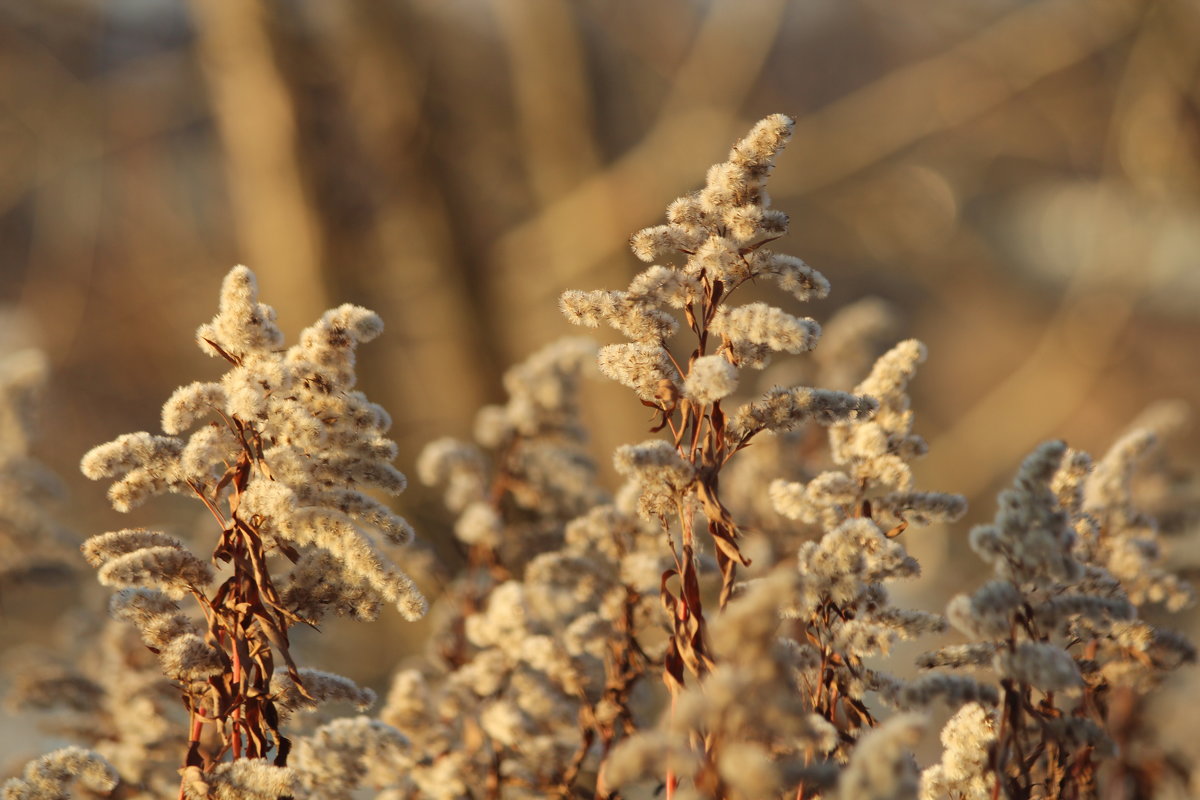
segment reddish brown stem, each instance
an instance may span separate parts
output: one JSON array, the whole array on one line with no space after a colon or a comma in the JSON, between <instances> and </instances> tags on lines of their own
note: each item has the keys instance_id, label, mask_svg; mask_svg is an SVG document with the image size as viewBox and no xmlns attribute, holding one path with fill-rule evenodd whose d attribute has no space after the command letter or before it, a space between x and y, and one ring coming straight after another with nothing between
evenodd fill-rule
<instances>
[{"instance_id":1,"label":"reddish brown stem","mask_svg":"<svg viewBox=\"0 0 1200 800\"><path fill-rule=\"evenodd\" d=\"M677 787L677 780L672 766L668 765L665 777L665 794L666 800L673 800L674 794ZM676 709L676 692L671 692L670 715L670 724L673 729Z\"/></svg>"},{"instance_id":2,"label":"reddish brown stem","mask_svg":"<svg viewBox=\"0 0 1200 800\"><path fill-rule=\"evenodd\" d=\"M243 756L240 728L242 713L239 703L231 711L231 739L234 759L239 759ZM232 680L236 693L241 695L242 675L242 668L237 648L231 648L232 669Z\"/></svg>"}]
</instances>

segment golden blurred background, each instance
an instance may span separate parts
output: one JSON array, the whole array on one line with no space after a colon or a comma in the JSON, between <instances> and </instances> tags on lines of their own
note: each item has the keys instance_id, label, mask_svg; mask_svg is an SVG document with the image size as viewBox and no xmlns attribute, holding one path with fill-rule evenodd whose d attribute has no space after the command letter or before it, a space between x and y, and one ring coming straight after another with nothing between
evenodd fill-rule
<instances>
[{"instance_id":1,"label":"golden blurred background","mask_svg":"<svg viewBox=\"0 0 1200 800\"><path fill-rule=\"evenodd\" d=\"M899 334L925 340L931 356L913 386L918 429L932 446L918 473L921 486L968 494L974 521L992 516L995 492L1035 443L1054 436L1098 454L1151 400L1180 397L1200 409L1200 8L1195 0L577 0L193 0L1 0L0 5L0 294L3 342L44 347L52 363L39 454L66 478L71 498L61 514L82 536L128 525L76 471L80 453L127 430L156 429L160 404L177 385L220 373L192 344L194 328L214 314L220 278L235 262L250 265L290 340L326 308L350 300L380 312L388 331L361 351L360 383L395 416L401 468L410 473L419 447L439 435L468 435L476 408L502 398L501 371L556 336L577 334L557 312L562 289L623 288L639 266L624 245L632 231L660 222L666 203L701 184L704 173L756 119L778 111L797 117L796 136L777 164L771 187L775 205L792 215L791 233L779 249L802 257L830 277L833 295L802 310L820 321L863 296L883 297L899 312ZM591 410L601 463L614 444L643 437L648 416L626 390L596 383ZM38 635L24 602L59 611L78 597L60 588L3 598L0 633L9 642ZM971 571L944 569L970 525L911 546L947 594ZM416 486L399 503L427 539L444 537L446 518ZM1177 463L1197 465L1200 436L1195 426L1170 446ZM404 646L383 644L379 665L360 667L378 680ZM134 514L149 525L172 514L158 503Z\"/></svg>"}]
</instances>

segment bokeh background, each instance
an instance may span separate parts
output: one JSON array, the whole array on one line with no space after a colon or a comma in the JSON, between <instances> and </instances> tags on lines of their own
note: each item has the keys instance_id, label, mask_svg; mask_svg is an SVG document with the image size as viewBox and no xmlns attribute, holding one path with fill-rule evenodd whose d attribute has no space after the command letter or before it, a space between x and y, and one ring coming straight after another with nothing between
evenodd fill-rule
<instances>
[{"instance_id":1,"label":"bokeh background","mask_svg":"<svg viewBox=\"0 0 1200 800\"><path fill-rule=\"evenodd\" d=\"M770 184L775 204L793 218L782 251L799 255L830 277L833 295L802 310L820 321L859 298L881 296L897 311L897 335L922 338L931 354L913 387L918 429L932 446L918 473L920 485L969 495L969 520L911 545L929 573L924 607L938 609L978 566L961 546L971 521L991 517L994 493L1035 443L1053 436L1098 453L1152 400L1179 397L1200 409L1200 4L1192 0L500 0L38 0L0 0L0 339L4 349L39 345L53 366L43 408L40 456L64 477L70 494L59 515L83 536L128 525L76 471L80 453L127 430L156 429L159 406L176 385L220 374L192 343L194 327L214 314L220 278L235 262L252 266L289 339L331 305L356 301L382 314L388 332L361 352L361 385L393 414L406 472L423 444L441 435L468 435L476 408L502 398L502 370L555 337L579 333L563 322L555 300L563 288L623 288L639 266L624 244L632 231L659 222L667 202L701 184L704 172L760 116L785 111L799 122ZM69 582L0 588L0 650L64 636L60 620L69 607L104 607L84 568ZM333 664L348 645L364 655L340 670L378 686L419 635L390 618L377 627L338 623L308 660ZM643 438L648 416L626 390L595 383L589 407L601 463L616 443ZM434 546L449 534L433 497L416 486L397 504ZM195 509L163 501L136 512L135 524L191 526ZM1195 426L1169 444L1181 476L1197 466L1200 438ZM11 718L0 761L29 748L25 718ZM1177 540L1177 564L1200 563L1187 535ZM1164 702L1163 728L1192 723Z\"/></svg>"}]
</instances>

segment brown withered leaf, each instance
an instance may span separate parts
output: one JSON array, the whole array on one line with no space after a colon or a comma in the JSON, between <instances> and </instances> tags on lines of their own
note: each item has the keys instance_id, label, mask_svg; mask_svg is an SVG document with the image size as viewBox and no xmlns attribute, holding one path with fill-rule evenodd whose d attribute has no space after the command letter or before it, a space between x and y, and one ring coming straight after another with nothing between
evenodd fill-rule
<instances>
[{"instance_id":1,"label":"brown withered leaf","mask_svg":"<svg viewBox=\"0 0 1200 800\"><path fill-rule=\"evenodd\" d=\"M202 337L204 341L216 351L221 356L234 366L241 366L241 359L229 353L214 341L206 337Z\"/></svg>"},{"instance_id":2,"label":"brown withered leaf","mask_svg":"<svg viewBox=\"0 0 1200 800\"><path fill-rule=\"evenodd\" d=\"M737 541L739 532L737 526L729 512L722 504L717 494L717 471L709 467L701 469L697 490L704 512L709 521L708 530L717 548L717 559L722 575L722 585L720 595L720 607L724 607L730 598L736 578L736 568L738 564L748 566L752 561L740 551Z\"/></svg>"},{"instance_id":3,"label":"brown withered leaf","mask_svg":"<svg viewBox=\"0 0 1200 800\"><path fill-rule=\"evenodd\" d=\"M682 666L699 678L710 672L714 664L707 651L706 630L702 610L698 578L690 546L684 546L683 575L674 569L666 570L661 578L660 597L663 606L672 617L673 630L667 660L678 659L682 665L677 674L663 677L670 688L672 680L677 680L681 687L683 680ZM677 575L681 582L681 594L677 597L668 586L668 581Z\"/></svg>"}]
</instances>

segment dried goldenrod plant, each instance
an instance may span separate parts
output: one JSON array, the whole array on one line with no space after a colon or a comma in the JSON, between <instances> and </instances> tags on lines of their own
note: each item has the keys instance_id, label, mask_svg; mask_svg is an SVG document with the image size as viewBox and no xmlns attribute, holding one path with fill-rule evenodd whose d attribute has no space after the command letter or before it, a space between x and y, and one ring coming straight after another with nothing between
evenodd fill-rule
<instances>
[{"instance_id":1,"label":"dried goldenrod plant","mask_svg":"<svg viewBox=\"0 0 1200 800\"><path fill-rule=\"evenodd\" d=\"M271 797L289 794L296 775L286 769L292 743L280 730L281 711L300 697L309 702L344 696L346 680L316 680L297 666L289 650L289 629L296 624L314 625L329 612L373 619L383 603L393 603L410 620L423 615L426 603L411 581L383 558L369 536L372 530L399 544L412 537L408 524L363 490L402 491L406 478L391 465L396 446L384 436L391 418L355 388L354 349L382 332L382 322L373 312L348 304L333 310L301 334L299 343L284 351L272 308L259 302L253 273L238 266L223 281L219 313L196 333L201 349L231 365L220 381L195 383L179 388L163 406L163 435L132 433L95 448L82 459L82 471L92 479L114 479L107 494L115 509L128 512L154 495L170 492L196 497L211 513L217 534L210 558L197 557L180 539L148 529L126 529L91 537L82 548L103 584L116 588L111 613L137 627L146 646L158 655L163 672L177 683L190 719L180 797L206 797L215 786L243 787ZM190 597L203 616L197 621L179 603ZM271 568L275 556L291 564L283 575Z\"/></svg>"},{"instance_id":2,"label":"dried goldenrod plant","mask_svg":"<svg viewBox=\"0 0 1200 800\"><path fill-rule=\"evenodd\" d=\"M1134 481L1180 416L1174 407L1145 416L1098 461L1057 441L1042 444L1022 464L993 521L970 530L970 544L993 574L980 588L951 599L943 614L898 605L892 594L922 573L904 543L926 526L955 524L967 509L964 497L918 487L912 464L926 452L908 394L927 349L913 338L891 344L896 320L878 300L848 305L825 326L764 302L741 302L748 284L773 284L801 302L827 295L830 282L799 259L774 251L788 224L764 190L793 122L780 114L757 123L697 190L669 204L666 223L634 234L630 246L648 266L624 290L565 291L559 305L572 323L613 327L628 340L602 347L584 338L555 341L505 373L506 402L479 411L472 440L434 439L417 459L420 480L441 490L462 566L431 597L432 632L422 653L396 668L379 715L315 719L320 704L342 700L366 712L376 693L342 676L296 664L289 631L336 613L371 620L389 603L410 619L425 614L426 600L383 550L411 539L410 526L370 493L402 491L387 414L355 389L354 351L383 328L375 314L349 304L328 312L289 349L244 267L225 278L218 316L197 331L200 348L230 365L222 378L179 388L163 407L162 434L128 433L84 456L87 476L112 479L108 499L122 512L166 492L198 499L213 520L214 544L199 556L178 537L141 527L92 536L82 551L115 593L95 659L37 657L12 694L24 708L67 707L67 724L90 749L66 748L34 762L0 789L3 800L85 797L239 800L331 800L370 795L383 800L532 800L536 798L715 800L977 800L1163 796L1189 779L1146 735L1146 696L1197 654L1186 638L1145 620L1148 605L1174 612L1192 603L1192 589L1166 565L1160 520L1136 496ZM625 483L609 492L590 453L581 399L594 364L652 409L652 439L617 448L613 464ZM29 373L0 371L0 424L23 431ZM4 478L31 471L22 433L3 454L0 485L20 511L29 493ZM967 638L918 656L916 677L896 657L898 642L947 632ZM935 708L948 713L940 755L922 769L915 756ZM765 371L773 355L811 353L796 369ZM754 391L754 372L789 382ZM30 553L29 538L9 535L11 549Z\"/></svg>"},{"instance_id":3,"label":"dried goldenrod plant","mask_svg":"<svg viewBox=\"0 0 1200 800\"><path fill-rule=\"evenodd\" d=\"M186 716L179 713L179 693L175 684L161 672L157 656L143 645L137 631L118 616L103 622L98 633L88 629L95 625L94 615L80 614L68 619L63 638L69 640L54 649L46 647L29 652L16 669L15 679L6 700L13 709L44 712L50 715L41 727L54 735L83 744L112 767L120 778L120 798L163 798L178 788L180 754L187 750Z\"/></svg>"},{"instance_id":4,"label":"dried goldenrod plant","mask_svg":"<svg viewBox=\"0 0 1200 800\"><path fill-rule=\"evenodd\" d=\"M621 448L616 455L616 468L640 486L639 514L658 523L668 539L675 567L662 578L661 595L674 623L663 676L674 694L684 687L685 672L701 678L712 669L700 584L695 526L698 510L702 513L722 578L719 602L723 608L733 592L737 565L749 563L739 546L741 531L720 497L719 476L726 462L764 430L788 430L811 420L826 424L869 416L876 408L875 401L862 396L805 387L777 388L727 414L721 403L737 388L741 369L764 367L774 352L802 353L813 348L821 331L817 323L760 302L733 306L731 297L747 282L770 279L802 301L827 294L829 281L797 258L775 252L768 246L786 232L787 216L771 207L764 188L776 156L789 139L794 122L783 114L766 118L731 149L729 160L710 168L705 187L670 204L666 224L641 230L630 239L633 252L644 261L665 260L641 272L625 291L567 291L559 300L564 313L573 323L591 326L606 322L632 341L603 347L598 360L602 372L632 389L660 418L654 430L669 429L671 436ZM689 352L678 359L669 346L680 325L675 314L681 315L690 335ZM678 579L678 589L668 588L671 578Z\"/></svg>"},{"instance_id":5,"label":"dried goldenrod plant","mask_svg":"<svg viewBox=\"0 0 1200 800\"><path fill-rule=\"evenodd\" d=\"M37 435L37 409L46 378L47 366L45 356L38 350L24 349L0 357L0 580L8 582L50 573L64 573L71 564L72 536L49 510L63 499L64 487L59 477L33 457L31 446Z\"/></svg>"},{"instance_id":6,"label":"dried goldenrod plant","mask_svg":"<svg viewBox=\"0 0 1200 800\"><path fill-rule=\"evenodd\" d=\"M1099 463L1059 442L1045 443L1024 460L1013 487L1002 494L995 521L971 531L971 547L994 568L995 578L970 595L956 596L947 609L950 621L973 641L923 656L923 666L991 668L999 679L1000 701L963 708L942 733L947 750L941 764L926 770L924 796L1044 798L1097 796L1100 764L1118 755L1117 741L1128 722L1116 719L1113 708L1135 704L1170 671L1195 660L1195 647L1181 636L1139 619L1139 607L1150 601L1176 610L1191 602L1191 589L1157 564L1159 549L1154 518L1133 505L1130 489L1133 467L1157 438L1152 430L1140 427L1121 439ZM1137 763L1123 753L1122 770L1138 771Z\"/></svg>"},{"instance_id":7,"label":"dried goldenrod plant","mask_svg":"<svg viewBox=\"0 0 1200 800\"><path fill-rule=\"evenodd\" d=\"M8 780L0 789L5 800L42 800L46 798L68 798L71 785L76 783L84 788L98 792L109 792L118 784L118 777L110 765L94 752L78 747L71 746L52 752L30 763L21 777Z\"/></svg>"},{"instance_id":8,"label":"dried goldenrod plant","mask_svg":"<svg viewBox=\"0 0 1200 800\"><path fill-rule=\"evenodd\" d=\"M480 410L473 443L441 438L425 448L417 465L422 481L445 488L445 503L459 518L453 529L467 556L467 569L433 605L438 626L422 668L398 672L381 717L406 735L419 757L394 791L398 797L462 797L478 786L485 797L573 796L595 781L610 748L622 734L647 721L634 710L632 699L648 663L637 633L665 625L656 597L661 572L668 566L651 527L637 517L625 498L613 499L597 485L595 466L586 454L578 401L583 377L596 356L594 342L567 338L545 348L505 373L508 402Z\"/></svg>"}]
</instances>

